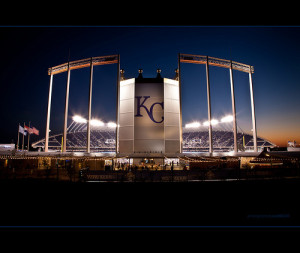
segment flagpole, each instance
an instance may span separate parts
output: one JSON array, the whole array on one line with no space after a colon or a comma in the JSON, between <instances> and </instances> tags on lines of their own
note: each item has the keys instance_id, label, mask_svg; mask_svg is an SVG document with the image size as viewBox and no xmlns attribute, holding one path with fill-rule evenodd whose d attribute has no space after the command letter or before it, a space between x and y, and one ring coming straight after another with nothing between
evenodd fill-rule
<instances>
[{"instance_id":1,"label":"flagpole","mask_svg":"<svg viewBox=\"0 0 300 253\"><path fill-rule=\"evenodd\" d=\"M18 125L18 135L17 146L17 150L18 152L19 144L19 136L20 126L20 122Z\"/></svg>"},{"instance_id":2,"label":"flagpole","mask_svg":"<svg viewBox=\"0 0 300 253\"><path fill-rule=\"evenodd\" d=\"M24 151L24 133L23 134L22 147L22 151ZM25 132L25 121L24 123L24 130Z\"/></svg>"},{"instance_id":3,"label":"flagpole","mask_svg":"<svg viewBox=\"0 0 300 253\"><path fill-rule=\"evenodd\" d=\"M28 144L27 151L29 151L29 145L30 135L30 131L29 133L30 129L30 122L29 120L29 124L28 128L29 126L29 131L27 131L28 133Z\"/></svg>"}]
</instances>

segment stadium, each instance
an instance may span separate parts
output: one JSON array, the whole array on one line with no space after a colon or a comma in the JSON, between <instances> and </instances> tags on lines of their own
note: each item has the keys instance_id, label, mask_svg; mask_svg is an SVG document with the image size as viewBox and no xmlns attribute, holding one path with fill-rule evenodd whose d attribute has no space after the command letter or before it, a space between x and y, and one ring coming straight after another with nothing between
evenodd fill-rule
<instances>
[{"instance_id":1,"label":"stadium","mask_svg":"<svg viewBox=\"0 0 300 253\"><path fill-rule=\"evenodd\" d=\"M274 144L257 136L252 77L254 70L253 66L218 58L198 55L182 54L178 53L178 66L175 77L171 79L162 77L158 68L156 77L150 78L143 77L143 70L139 68L139 74L137 78L124 78L124 70L120 69L120 55L101 56L70 62L49 68L48 73L50 79L46 128L46 134L45 138L32 144L33 147L42 150L46 153L51 151L97 153L114 153L116 158L124 156L133 158L139 154L145 154L146 158L150 154L161 154L161 157L177 157L184 153L207 153L211 155L216 153L250 151L256 154L265 148L274 147ZM181 78L181 63L202 64L206 66L207 99L208 117L205 122L195 122L183 125L182 119ZM117 90L116 121L105 123L99 120L91 118L91 112L93 77L94 66L117 63ZM232 109L232 114L225 116L219 120L212 118L211 113L209 66L214 66L229 69ZM90 67L88 115L87 119L77 115L73 116L73 122L68 126L68 113L70 78L71 70ZM233 74L233 70L247 73L249 77L252 121L252 133L248 134L241 130L237 130ZM63 133L49 136L53 76L67 71L67 76L64 129Z\"/></svg>"},{"instance_id":2,"label":"stadium","mask_svg":"<svg viewBox=\"0 0 300 253\"><path fill-rule=\"evenodd\" d=\"M91 152L110 153L116 153L116 143L115 122L104 123L94 119L91 131ZM194 153L208 152L209 148L209 143L208 126L200 126L198 122L187 124L183 128L183 153L195 152ZM67 151L85 152L87 144L87 127L86 120L78 116L73 116L73 120L68 128L67 137ZM228 152L233 151L234 144L232 126L231 122L222 122L222 118L219 123L213 128L213 147L216 152ZM249 151L253 150L253 136L239 129L237 134L238 140L238 151ZM63 134L53 135L49 137L49 150L61 152ZM266 148L271 148L277 146L264 138L257 137L258 148L260 151ZM32 147L43 151L45 147L45 138L44 138L32 144ZM231 118L227 116L223 118L223 121ZM150 149L148 153L152 153Z\"/></svg>"},{"instance_id":3,"label":"stadium","mask_svg":"<svg viewBox=\"0 0 300 253\"><path fill-rule=\"evenodd\" d=\"M254 70L253 66L223 59L206 56L185 54L178 54L178 67L175 71L176 75L173 79L165 78L160 75L161 70L157 69L156 77L148 78L143 77L143 70L139 68L139 74L137 78L124 78L124 69L120 69L120 55L101 56L65 63L48 69L50 79L46 129L46 137L31 145L47 154L58 150L63 153L72 152L81 152L85 154L97 153L101 156L108 156L114 158L127 157L138 165L141 157L150 158L156 157L156 163L164 164L165 157L176 158L185 156L202 156L231 155L241 156L250 151L254 157L264 149L276 146L269 141L257 136L252 77ZM181 76L181 63L202 64L206 66L206 76L208 117L206 121L189 123L184 126L182 121ZM116 121L105 123L91 117L91 112L93 77L94 65L117 64L117 90ZM229 69L232 109L232 114L226 115L220 119L213 119L211 114L209 66L214 66ZM68 113L70 78L71 71L86 67L90 68L88 115L86 119L78 115L73 116L73 121L68 125ZM252 127L251 134L246 133L237 126L233 76L233 70L244 72L249 75ZM50 136L49 131L50 122L53 76L67 71L67 79L63 133Z\"/></svg>"},{"instance_id":4,"label":"stadium","mask_svg":"<svg viewBox=\"0 0 300 253\"><path fill-rule=\"evenodd\" d=\"M23 167L18 163L22 161L32 168L38 178L43 171L45 179L51 174L54 178L68 177L72 180L99 181L176 181L234 179L257 177L253 172L252 168L266 168L299 166L299 160L294 153L275 151L277 145L257 134L252 77L254 70L252 66L228 60L205 56L196 55L178 54L178 67L174 78L165 78L161 76L161 70L157 69L156 76L149 78L143 77L143 70L139 69L137 77L129 78L124 78L124 70L120 68L120 55L115 55L94 57L65 63L48 69L50 79L45 137L31 144L35 151L17 150L1 157L5 167ZM204 64L206 67L207 118L184 124L182 119L181 76L181 63ZM117 64L116 107L116 119L107 123L92 117L92 105L93 69L96 65ZM211 111L209 66L223 67L229 69L232 112L219 118L212 118ZM90 68L88 111L87 118L77 115L72 115L72 121L68 125L69 110L70 72L85 67ZM247 132L237 125L233 76L233 70L246 73L249 77L251 116L251 130ZM50 123L53 76L67 71L67 81L66 88L63 132L50 133ZM263 171L269 175L274 175L273 171ZM293 175L299 171L293 171L288 175ZM151 170L158 173L151 174Z\"/></svg>"}]
</instances>

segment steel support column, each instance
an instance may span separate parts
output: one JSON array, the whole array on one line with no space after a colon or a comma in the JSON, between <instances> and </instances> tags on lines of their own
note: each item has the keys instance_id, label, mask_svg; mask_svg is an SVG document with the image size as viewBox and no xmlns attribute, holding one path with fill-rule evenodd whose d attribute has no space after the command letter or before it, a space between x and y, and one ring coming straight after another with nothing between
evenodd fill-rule
<instances>
[{"instance_id":1,"label":"steel support column","mask_svg":"<svg viewBox=\"0 0 300 253\"><path fill-rule=\"evenodd\" d=\"M67 134L67 127L68 113L69 95L70 77L70 64L68 61L67 78L66 90L65 105L65 109L64 124L63 141L63 152L66 152L66 148Z\"/></svg>"},{"instance_id":2,"label":"steel support column","mask_svg":"<svg viewBox=\"0 0 300 253\"><path fill-rule=\"evenodd\" d=\"M48 152L49 135L50 118L51 108L52 91L53 77L52 70L51 68L50 81L49 87L48 100L47 116L46 125L45 142L45 152Z\"/></svg>"},{"instance_id":3,"label":"steel support column","mask_svg":"<svg viewBox=\"0 0 300 253\"><path fill-rule=\"evenodd\" d=\"M117 93L117 97L116 112L116 139L115 144L116 154L119 153L119 119L120 101L120 55L118 55L118 59L117 76L117 90L116 88Z\"/></svg>"},{"instance_id":4,"label":"steel support column","mask_svg":"<svg viewBox=\"0 0 300 253\"><path fill-rule=\"evenodd\" d=\"M182 148L183 144L183 140L182 133L183 135L182 124L182 99L181 90L182 92L181 85L181 74L180 57L180 52L178 55L178 79L179 91L179 95L180 111L180 153L182 153L183 147Z\"/></svg>"},{"instance_id":5,"label":"steel support column","mask_svg":"<svg viewBox=\"0 0 300 253\"><path fill-rule=\"evenodd\" d=\"M91 57L90 64L90 77L89 90L89 94L88 111L87 129L87 152L90 153L90 126L91 118L92 100L92 91L93 73L93 60Z\"/></svg>"},{"instance_id":6,"label":"steel support column","mask_svg":"<svg viewBox=\"0 0 300 253\"><path fill-rule=\"evenodd\" d=\"M234 142L234 152L238 152L237 139L237 132L236 115L235 101L234 88L233 76L232 65L232 61L230 61L230 66L229 70L230 74L231 94L232 106L233 126Z\"/></svg>"},{"instance_id":7,"label":"steel support column","mask_svg":"<svg viewBox=\"0 0 300 253\"><path fill-rule=\"evenodd\" d=\"M252 120L252 126L253 136L254 152L257 152L257 136L256 125L255 108L254 100L253 87L252 74L250 69L249 74L250 93L251 104Z\"/></svg>"},{"instance_id":8,"label":"steel support column","mask_svg":"<svg viewBox=\"0 0 300 253\"><path fill-rule=\"evenodd\" d=\"M208 55L206 58L206 71L207 89L207 97L208 109L208 113L209 131L209 152L212 153L213 151L212 133L211 116L211 108L210 93L210 89L209 72L209 68Z\"/></svg>"}]
</instances>

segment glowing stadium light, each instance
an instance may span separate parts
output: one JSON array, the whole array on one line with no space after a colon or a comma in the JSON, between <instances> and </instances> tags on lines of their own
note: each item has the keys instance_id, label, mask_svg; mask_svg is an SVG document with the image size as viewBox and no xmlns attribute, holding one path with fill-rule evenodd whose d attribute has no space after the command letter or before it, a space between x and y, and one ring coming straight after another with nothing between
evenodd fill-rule
<instances>
[{"instance_id":1,"label":"glowing stadium light","mask_svg":"<svg viewBox=\"0 0 300 253\"><path fill-rule=\"evenodd\" d=\"M114 128L118 125L116 123L112 122L108 122L107 125L109 127Z\"/></svg>"},{"instance_id":2,"label":"glowing stadium light","mask_svg":"<svg viewBox=\"0 0 300 253\"><path fill-rule=\"evenodd\" d=\"M209 122L210 121L206 121L202 124L205 126L209 126L211 124L212 125L216 125L220 122L218 120L214 119L213 119Z\"/></svg>"},{"instance_id":3,"label":"glowing stadium light","mask_svg":"<svg viewBox=\"0 0 300 253\"><path fill-rule=\"evenodd\" d=\"M82 117L78 115L75 115L72 117L73 121L74 121L78 123L85 123L88 121Z\"/></svg>"},{"instance_id":4,"label":"glowing stadium light","mask_svg":"<svg viewBox=\"0 0 300 253\"><path fill-rule=\"evenodd\" d=\"M101 121L96 119L92 119L90 123L92 126L104 126L104 123Z\"/></svg>"},{"instance_id":5,"label":"glowing stadium light","mask_svg":"<svg viewBox=\"0 0 300 253\"><path fill-rule=\"evenodd\" d=\"M220 123L232 122L233 121L233 117L232 115L228 115L220 119L222 120L212 119L210 122L208 121L203 122L202 126L209 126L210 124L212 125L216 125ZM193 123L189 123L185 125L185 128L196 128L201 126L201 123L199 122L191 122Z\"/></svg>"},{"instance_id":6,"label":"glowing stadium light","mask_svg":"<svg viewBox=\"0 0 300 253\"><path fill-rule=\"evenodd\" d=\"M187 128L196 128L201 126L200 122L191 122L193 123L189 123L184 126Z\"/></svg>"},{"instance_id":7,"label":"glowing stadium light","mask_svg":"<svg viewBox=\"0 0 300 253\"><path fill-rule=\"evenodd\" d=\"M209 126L209 121L206 121L202 124L205 126Z\"/></svg>"},{"instance_id":8,"label":"glowing stadium light","mask_svg":"<svg viewBox=\"0 0 300 253\"><path fill-rule=\"evenodd\" d=\"M233 120L233 116L231 115L230 115L223 117L221 120L221 122L224 122L222 123L227 122L232 122Z\"/></svg>"},{"instance_id":9,"label":"glowing stadium light","mask_svg":"<svg viewBox=\"0 0 300 253\"><path fill-rule=\"evenodd\" d=\"M218 120L214 119L211 120L211 125L216 125L220 122Z\"/></svg>"}]
</instances>

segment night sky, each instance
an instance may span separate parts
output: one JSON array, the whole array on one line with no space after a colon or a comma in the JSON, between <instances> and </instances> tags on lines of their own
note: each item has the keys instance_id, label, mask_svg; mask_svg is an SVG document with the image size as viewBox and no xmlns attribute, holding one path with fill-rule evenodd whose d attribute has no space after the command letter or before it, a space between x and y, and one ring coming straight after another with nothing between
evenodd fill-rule
<instances>
[{"instance_id":1,"label":"night sky","mask_svg":"<svg viewBox=\"0 0 300 253\"><path fill-rule=\"evenodd\" d=\"M258 26L138 26L79 27L37 26L32 27L24 26L2 26L0 45L1 64L0 73L0 89L1 93L0 106L0 143L17 142L18 124L28 123L40 130L40 137L32 136L33 140L44 138L45 133L49 83L50 78L47 73L48 68L67 62L91 57L120 54L121 68L125 70L125 78L138 77L138 69L144 69L143 77L155 77L157 68L161 68L161 76L168 78L174 78L178 62L177 58L179 53L206 55L236 61L254 66L253 82L258 136L265 138L278 145L286 146L288 140L300 142L300 34L300 27ZM205 65L182 64L182 92L183 124L196 120L203 122L207 119L207 111ZM92 116L106 122L116 120L116 84L117 64L103 66L94 66ZM212 110L212 117L218 119L231 113L229 70L216 67L210 67ZM88 110L89 68L71 71L69 115L69 125L73 115L78 114L86 117ZM236 99L237 124L245 132L251 133L251 115L249 82L248 73L233 71ZM63 132L66 72L54 76L50 127L51 134Z\"/></svg>"}]
</instances>

